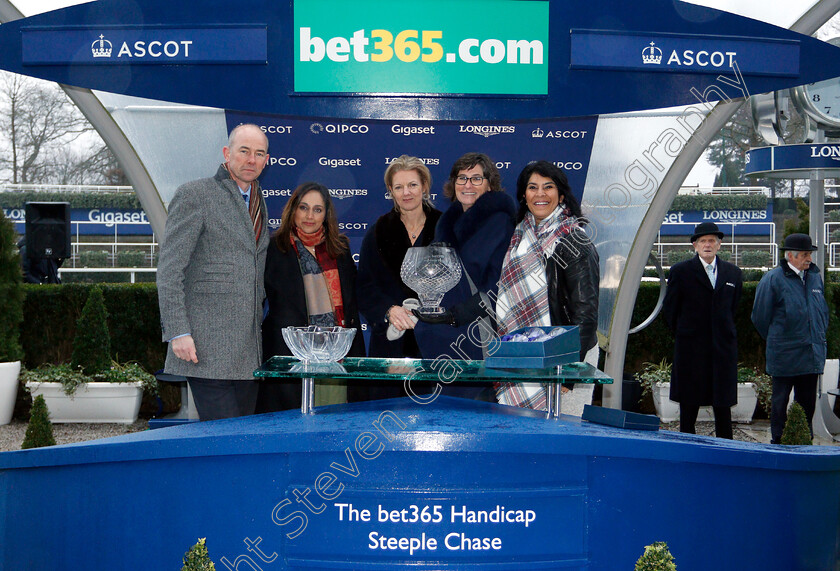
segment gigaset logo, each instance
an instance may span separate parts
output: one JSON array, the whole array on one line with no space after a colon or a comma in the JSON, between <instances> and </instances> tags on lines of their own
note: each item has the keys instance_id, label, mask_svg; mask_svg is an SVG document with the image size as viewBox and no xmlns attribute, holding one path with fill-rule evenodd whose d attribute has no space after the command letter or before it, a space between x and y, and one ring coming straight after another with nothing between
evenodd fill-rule
<instances>
[{"instance_id":1,"label":"gigaset logo","mask_svg":"<svg viewBox=\"0 0 840 571\"><path fill-rule=\"evenodd\" d=\"M392 126L391 131L395 134L400 134L404 136L409 136L417 134L420 135L435 135L435 126L427 126L423 127L413 126L404 126L396 124Z\"/></svg>"}]
</instances>

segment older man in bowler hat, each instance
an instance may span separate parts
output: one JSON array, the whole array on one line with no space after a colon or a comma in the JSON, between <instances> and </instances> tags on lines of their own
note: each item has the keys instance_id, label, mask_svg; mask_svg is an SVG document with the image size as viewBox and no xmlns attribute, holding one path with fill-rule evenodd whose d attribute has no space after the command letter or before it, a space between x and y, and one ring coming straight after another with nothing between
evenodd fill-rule
<instances>
[{"instance_id":1,"label":"older man in bowler hat","mask_svg":"<svg viewBox=\"0 0 840 571\"><path fill-rule=\"evenodd\" d=\"M810 427L815 409L818 375L823 373L826 356L826 333L829 316L820 269L811 261L812 252L817 250L808 234L792 234L786 237L782 249L786 255L779 266L766 274L757 287L752 313L752 320L759 333L766 341L766 371L772 378L771 427L771 443L780 443L787 416L787 404L792 388L795 401L800 403L806 413Z\"/></svg>"},{"instance_id":2,"label":"older man in bowler hat","mask_svg":"<svg viewBox=\"0 0 840 571\"><path fill-rule=\"evenodd\" d=\"M715 223L705 222L696 226L691 241L697 256L687 261L675 264L671 267L663 310L668 325L675 335L675 348L671 382L670 399L680 403L680 431L695 434L695 425L700 406L712 405L715 418L715 433L717 437L732 439L731 406L737 403L737 339L735 325L735 315L742 288L742 274L738 267L717 257L723 235Z\"/></svg>"}]
</instances>

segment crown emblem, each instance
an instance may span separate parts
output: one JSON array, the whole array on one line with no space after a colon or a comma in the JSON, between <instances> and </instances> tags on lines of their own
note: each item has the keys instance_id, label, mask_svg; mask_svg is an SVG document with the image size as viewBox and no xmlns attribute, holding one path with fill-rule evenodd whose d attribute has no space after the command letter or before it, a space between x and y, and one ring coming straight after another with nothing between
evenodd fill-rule
<instances>
[{"instance_id":1,"label":"crown emblem","mask_svg":"<svg viewBox=\"0 0 840 571\"><path fill-rule=\"evenodd\" d=\"M95 58L100 58L105 57L110 58L112 51L112 43L104 38L104 35L100 34L99 39L94 41L91 46L92 56Z\"/></svg>"},{"instance_id":2,"label":"crown emblem","mask_svg":"<svg viewBox=\"0 0 840 571\"><path fill-rule=\"evenodd\" d=\"M544 136L544 132L541 128L538 127L534 130L533 130L531 134L532 138L541 138Z\"/></svg>"},{"instance_id":3,"label":"crown emblem","mask_svg":"<svg viewBox=\"0 0 840 571\"><path fill-rule=\"evenodd\" d=\"M656 47L654 42L651 42L650 45L642 50L642 58L643 64L660 64L662 59L662 52L660 48Z\"/></svg>"}]
</instances>

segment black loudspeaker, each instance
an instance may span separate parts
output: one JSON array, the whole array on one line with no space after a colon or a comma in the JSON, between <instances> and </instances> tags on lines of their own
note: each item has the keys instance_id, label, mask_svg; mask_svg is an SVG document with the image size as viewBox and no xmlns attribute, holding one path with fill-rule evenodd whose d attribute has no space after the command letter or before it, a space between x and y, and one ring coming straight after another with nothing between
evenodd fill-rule
<instances>
[{"instance_id":1,"label":"black loudspeaker","mask_svg":"<svg viewBox=\"0 0 840 571\"><path fill-rule=\"evenodd\" d=\"M66 202L27 202L25 206L25 233L27 253L28 257L33 258L60 259L69 258L71 254L70 204Z\"/></svg>"}]
</instances>

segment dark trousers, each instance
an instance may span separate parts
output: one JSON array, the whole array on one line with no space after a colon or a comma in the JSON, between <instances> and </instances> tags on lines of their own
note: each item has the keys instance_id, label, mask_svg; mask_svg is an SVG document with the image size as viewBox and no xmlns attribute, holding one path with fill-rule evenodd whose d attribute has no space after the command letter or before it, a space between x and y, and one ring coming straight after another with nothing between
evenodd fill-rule
<instances>
[{"instance_id":1,"label":"dark trousers","mask_svg":"<svg viewBox=\"0 0 840 571\"><path fill-rule=\"evenodd\" d=\"M254 414L258 388L257 382L250 380L237 381L188 377L188 383L193 395L199 418L203 421L237 417Z\"/></svg>"},{"instance_id":2,"label":"dark trousers","mask_svg":"<svg viewBox=\"0 0 840 571\"><path fill-rule=\"evenodd\" d=\"M733 433L730 407L713 407L715 423L715 434L717 438L733 439ZM685 405L680 402L680 432L686 433L695 434L695 425L699 410L699 405Z\"/></svg>"},{"instance_id":3,"label":"dark trousers","mask_svg":"<svg viewBox=\"0 0 840 571\"><path fill-rule=\"evenodd\" d=\"M783 431L787 418L787 405L791 390L794 389L794 401L799 403L804 409L812 435L813 437L812 421L815 411L818 374L813 374L792 376L772 376L771 418L771 443L780 444Z\"/></svg>"}]
</instances>

